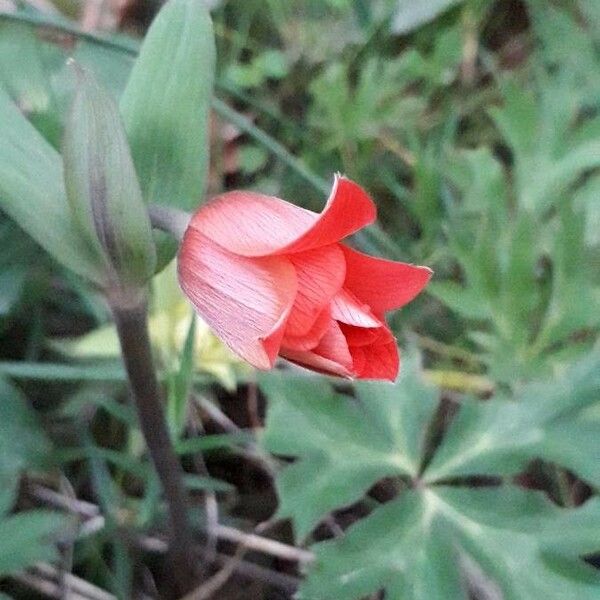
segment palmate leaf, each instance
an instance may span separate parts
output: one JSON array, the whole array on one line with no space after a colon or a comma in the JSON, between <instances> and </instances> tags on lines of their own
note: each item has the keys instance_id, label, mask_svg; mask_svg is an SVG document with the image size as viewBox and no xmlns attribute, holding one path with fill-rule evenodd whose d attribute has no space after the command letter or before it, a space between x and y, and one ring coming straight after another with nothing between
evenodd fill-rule
<instances>
[{"instance_id":1,"label":"palmate leaf","mask_svg":"<svg viewBox=\"0 0 600 600\"><path fill-rule=\"evenodd\" d=\"M430 483L454 477L473 475L509 475L517 473L534 457L540 457L574 470L579 476L600 487L600 446L597 442L600 431L600 416L591 408L600 407L600 359L597 353L595 357L577 364L557 380L539 384L533 383L520 390L517 399L496 399L489 402L465 401L422 477Z\"/></svg>"},{"instance_id":2,"label":"palmate leaf","mask_svg":"<svg viewBox=\"0 0 600 600\"><path fill-rule=\"evenodd\" d=\"M372 485L384 477L399 477L412 482L409 490L377 508L338 539L312 545L317 557L300 592L301 599L355 600L384 588L387 599L468 599L469 587L482 580L506 599L526 600L600 597L600 575L579 558L600 550L600 501L594 498L578 509L564 509L552 504L542 493L524 490L508 484L504 476L519 473L531 459L540 458L567 467L594 485L599 483L600 391L600 357L599 353L568 371L559 380L524 387L517 398L499 398L487 402L465 401L429 463L425 463L425 443L436 413L438 392L420 382L412 365L404 365L403 375L395 385L367 382L356 384L356 398L335 393L330 386L307 378L278 374L265 376L261 385L270 401L264 444L274 453L299 458L279 475L277 485L281 500L280 516L290 517L301 540L333 510L360 500ZM475 488L466 486L464 476L491 476L502 478L503 485Z\"/></svg>"},{"instance_id":3,"label":"palmate leaf","mask_svg":"<svg viewBox=\"0 0 600 600\"><path fill-rule=\"evenodd\" d=\"M353 600L385 588L387 600L417 599L422 600L469 599L469 578L482 573L492 589L499 589L506 600L532 600L597 599L600 592L600 578L593 568L564 557L562 553L567 550L570 555L585 554L597 549L600 532L600 501L594 500L579 509L570 511L554 506L539 493L508 488L468 490L438 485L435 490L411 491L378 509L368 518L351 528L342 539L315 545L317 564L302 588L299 598L310 600L324 599ZM569 531L569 542L563 542L558 534L561 529Z\"/></svg>"},{"instance_id":4,"label":"palmate leaf","mask_svg":"<svg viewBox=\"0 0 600 600\"><path fill-rule=\"evenodd\" d=\"M279 516L293 518L298 538L304 538L327 513L341 505L350 504L360 499L368 488L386 476L401 475L415 477L419 474L424 426L435 409L437 392L433 389L422 388L415 380L405 379L402 388L387 386L374 390L364 388L356 401L337 394L320 380L304 377L285 377L279 373L261 378L261 387L271 401L264 443L268 449L278 454L297 456L304 458L282 472L277 483L281 499ZM419 406L409 401L415 385L419 390Z\"/></svg>"},{"instance_id":5,"label":"palmate leaf","mask_svg":"<svg viewBox=\"0 0 600 600\"><path fill-rule=\"evenodd\" d=\"M462 199L453 204L450 212L451 224L447 233L451 250L462 270L462 283L451 281L433 282L428 290L455 312L467 319L479 321L478 330L469 332L469 337L480 346L492 379L513 385L520 380L540 376L565 363L565 351L576 352L578 347L572 343L573 335L594 331L600 323L600 294L596 281L594 252L586 243L586 233L591 229L586 220L592 213L596 198L591 187L573 203L563 196L557 209L543 218L512 202L511 185L500 163L487 148L459 153L453 160L450 176ZM505 132L519 157L531 144L527 123L531 106L526 103L505 108L505 113L511 112L510 124L505 122ZM542 267L544 260L550 265L545 271Z\"/></svg>"},{"instance_id":6,"label":"palmate leaf","mask_svg":"<svg viewBox=\"0 0 600 600\"><path fill-rule=\"evenodd\" d=\"M504 101L503 106L490 111L503 137L510 147L514 160L514 179L519 205L529 211L543 213L560 201L562 193L580 180L583 173L599 166L600 133L595 115L599 105L600 79L598 72L600 60L596 45L590 30L593 23L586 23L576 15L576 10L560 8L543 0L528 0L528 10L536 43L533 85L526 88L513 78L502 83ZM569 39L570 52L564 52L564 39ZM583 7L582 16L592 17Z\"/></svg>"}]
</instances>

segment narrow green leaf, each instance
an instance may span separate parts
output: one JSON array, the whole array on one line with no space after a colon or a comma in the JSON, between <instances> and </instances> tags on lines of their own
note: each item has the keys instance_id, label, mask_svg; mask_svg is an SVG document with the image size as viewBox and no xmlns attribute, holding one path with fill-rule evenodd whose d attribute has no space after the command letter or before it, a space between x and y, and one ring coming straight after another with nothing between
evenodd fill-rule
<instances>
[{"instance_id":1,"label":"narrow green leaf","mask_svg":"<svg viewBox=\"0 0 600 600\"><path fill-rule=\"evenodd\" d=\"M34 125L53 145L60 139L60 120L51 83L51 77L56 69L64 65L65 60L62 56L63 52L54 45L48 44L42 45L35 32L28 24L3 22L0 25L0 82L15 102Z\"/></svg>"},{"instance_id":2,"label":"narrow green leaf","mask_svg":"<svg viewBox=\"0 0 600 600\"><path fill-rule=\"evenodd\" d=\"M393 16L392 27L392 31L397 34L407 34L421 26L433 20L439 15L460 2L462 0L429 0L425 1L405 0L396 0L396 7Z\"/></svg>"},{"instance_id":3,"label":"narrow green leaf","mask_svg":"<svg viewBox=\"0 0 600 600\"><path fill-rule=\"evenodd\" d=\"M177 442L175 447L178 454L183 455L188 454L192 454L214 450L228 449L245 444L251 443L253 439L252 433L247 431L242 431L233 433L206 435L190 438Z\"/></svg>"},{"instance_id":4,"label":"narrow green leaf","mask_svg":"<svg viewBox=\"0 0 600 600\"><path fill-rule=\"evenodd\" d=\"M215 478L198 475L186 474L184 482L186 487L191 490L199 491L228 492L235 490L235 486L227 482Z\"/></svg>"},{"instance_id":5,"label":"narrow green leaf","mask_svg":"<svg viewBox=\"0 0 600 600\"><path fill-rule=\"evenodd\" d=\"M12 378L45 381L106 381L117 382L126 381L126 374L121 364L111 361L94 364L79 364L51 363L19 361L0 361L0 375L4 375ZM194 383L200 385L208 385L213 381L211 377L203 374L195 374ZM243 376L239 376L238 381L244 381Z\"/></svg>"},{"instance_id":6,"label":"narrow green leaf","mask_svg":"<svg viewBox=\"0 0 600 600\"><path fill-rule=\"evenodd\" d=\"M115 362L109 362L98 364L77 364L7 361L0 361L0 375L20 379L46 381L112 381L117 382L126 381L126 376L123 366Z\"/></svg>"},{"instance_id":7,"label":"narrow green leaf","mask_svg":"<svg viewBox=\"0 0 600 600\"><path fill-rule=\"evenodd\" d=\"M0 184L0 207L52 256L61 263L95 283L102 282L101 268L85 240L73 226L71 212L66 197L63 180L63 168L60 156L23 116L5 92L0 88Z\"/></svg>"},{"instance_id":8,"label":"narrow green leaf","mask_svg":"<svg viewBox=\"0 0 600 600\"><path fill-rule=\"evenodd\" d=\"M150 203L167 204L189 210L198 206L204 193L209 151L208 113L213 89L215 50L211 19L203 0L169 0L161 10L147 33L121 101L121 109L145 200Z\"/></svg>"},{"instance_id":9,"label":"narrow green leaf","mask_svg":"<svg viewBox=\"0 0 600 600\"><path fill-rule=\"evenodd\" d=\"M187 418L188 397L193 378L194 364L194 348L196 325L195 317L191 319L183 350L180 357L180 363L178 371L172 374L169 378L167 413L168 424L173 439L178 439L184 430Z\"/></svg>"},{"instance_id":10,"label":"narrow green leaf","mask_svg":"<svg viewBox=\"0 0 600 600\"><path fill-rule=\"evenodd\" d=\"M126 138L117 107L110 95L100 85L91 73L76 66L78 82L77 91L65 133L64 145L65 179L67 195L76 223L103 265L109 285L142 285L153 275L156 259L149 218L143 200Z\"/></svg>"}]
</instances>

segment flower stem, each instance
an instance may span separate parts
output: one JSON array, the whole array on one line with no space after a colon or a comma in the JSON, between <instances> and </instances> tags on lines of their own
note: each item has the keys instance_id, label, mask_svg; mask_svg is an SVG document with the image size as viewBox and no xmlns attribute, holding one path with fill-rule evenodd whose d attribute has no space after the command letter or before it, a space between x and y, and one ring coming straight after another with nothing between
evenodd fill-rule
<instances>
[{"instance_id":1,"label":"flower stem","mask_svg":"<svg viewBox=\"0 0 600 600\"><path fill-rule=\"evenodd\" d=\"M190 214L184 211L170 207L158 205L149 205L148 210L152 226L163 231L170 233L179 241L181 241L191 218Z\"/></svg>"},{"instance_id":2,"label":"flower stem","mask_svg":"<svg viewBox=\"0 0 600 600\"><path fill-rule=\"evenodd\" d=\"M112 309L121 346L123 359L140 424L149 452L159 477L168 506L171 528L169 545L174 578L178 593L185 593L192 589L197 580L196 574L197 570L188 515L187 497L183 483L183 470L173 447L164 416L158 382L153 361L147 323L147 310L146 301L126 306L113 305Z\"/></svg>"}]
</instances>

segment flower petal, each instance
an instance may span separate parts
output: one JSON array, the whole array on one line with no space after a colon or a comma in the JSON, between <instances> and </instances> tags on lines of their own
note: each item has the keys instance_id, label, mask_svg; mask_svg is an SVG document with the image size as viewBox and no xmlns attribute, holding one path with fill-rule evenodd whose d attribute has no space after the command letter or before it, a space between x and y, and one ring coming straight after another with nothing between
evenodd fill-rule
<instances>
[{"instance_id":1,"label":"flower petal","mask_svg":"<svg viewBox=\"0 0 600 600\"><path fill-rule=\"evenodd\" d=\"M339 326L335 321L331 321L330 326L318 345L313 349L309 351L298 351L285 348L281 349L281 355L285 358L300 365L320 372L347 377L352 377L353 360L344 336Z\"/></svg>"},{"instance_id":2,"label":"flower petal","mask_svg":"<svg viewBox=\"0 0 600 600\"><path fill-rule=\"evenodd\" d=\"M357 347L351 347L350 350L355 360L355 366L358 367L358 362L364 360L362 368L356 373L356 377L360 379L373 379L395 381L398 375L399 369L399 355L396 341L389 329L385 328L384 335L376 342L369 345Z\"/></svg>"},{"instance_id":3,"label":"flower petal","mask_svg":"<svg viewBox=\"0 0 600 600\"><path fill-rule=\"evenodd\" d=\"M358 185L343 177L336 176L330 196L322 213L318 214L299 207L278 198L245 191L236 191L223 194L201 208L192 218L189 225L231 252L245 256L259 256L299 252L335 243L374 221L376 217L376 209L371 199Z\"/></svg>"},{"instance_id":4,"label":"flower petal","mask_svg":"<svg viewBox=\"0 0 600 600\"><path fill-rule=\"evenodd\" d=\"M349 346L356 347L372 344L378 340L383 335L385 327L370 327L368 328L355 326L344 323L340 323L341 329L345 336Z\"/></svg>"},{"instance_id":5,"label":"flower petal","mask_svg":"<svg viewBox=\"0 0 600 600\"><path fill-rule=\"evenodd\" d=\"M298 337L304 335L312 328L317 318L329 304L332 299L341 288L345 277L345 262L343 253L337 243L324 247L287 256L296 269L298 288L296 299L286 326L285 336Z\"/></svg>"},{"instance_id":6,"label":"flower petal","mask_svg":"<svg viewBox=\"0 0 600 600\"><path fill-rule=\"evenodd\" d=\"M331 311L332 317L336 320L346 324L358 327L367 328L380 327L382 323L372 312L369 306L361 302L351 293L347 289L343 288L333 299L331 305Z\"/></svg>"},{"instance_id":7,"label":"flower petal","mask_svg":"<svg viewBox=\"0 0 600 600\"><path fill-rule=\"evenodd\" d=\"M363 348L358 346L354 347L350 347L350 350L353 361L353 371L356 377L360 377L360 373L364 370L366 362L366 354Z\"/></svg>"},{"instance_id":8,"label":"flower petal","mask_svg":"<svg viewBox=\"0 0 600 600\"><path fill-rule=\"evenodd\" d=\"M301 336L290 336L287 332L287 326L281 345L283 349L298 350L311 350L317 346L330 326L332 320L330 308L326 307L315 321L311 329Z\"/></svg>"},{"instance_id":9,"label":"flower petal","mask_svg":"<svg viewBox=\"0 0 600 600\"><path fill-rule=\"evenodd\" d=\"M409 302L424 288L433 272L427 267L392 261L366 255L344 245L340 244L346 258L347 269L344 286L361 301L369 305L375 313L379 313L400 307Z\"/></svg>"},{"instance_id":10,"label":"flower petal","mask_svg":"<svg viewBox=\"0 0 600 600\"><path fill-rule=\"evenodd\" d=\"M295 269L286 257L247 258L233 254L222 248L193 228L187 228L179 253L178 272L180 285L201 316L232 350L257 368L266 369L271 367L278 353L287 320L295 299L297 288Z\"/></svg>"}]
</instances>

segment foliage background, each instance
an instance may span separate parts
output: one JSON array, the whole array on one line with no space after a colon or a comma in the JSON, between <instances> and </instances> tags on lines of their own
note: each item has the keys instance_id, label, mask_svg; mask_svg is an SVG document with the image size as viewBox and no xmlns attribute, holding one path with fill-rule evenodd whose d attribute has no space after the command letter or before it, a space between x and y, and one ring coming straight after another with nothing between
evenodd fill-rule
<instances>
[{"instance_id":1,"label":"foliage background","mask_svg":"<svg viewBox=\"0 0 600 600\"><path fill-rule=\"evenodd\" d=\"M403 374L396 385L341 383L288 368L257 377L229 355L191 315L168 268L154 282L152 333L166 391L166 410L193 498L195 533L211 573L223 576L209 598L364 598L599 599L600 505L600 353L597 346L600 315L600 5L594 0L389 0L234 0L212 2L218 61L212 120L209 195L231 188L257 189L319 211L333 171L343 172L369 190L379 206L380 222L353 242L373 254L432 266L436 274L426 293L392 318L403 354ZM0 216L0 272L0 588L12 598L63 597L67 590L84 598L168 596L163 560L165 511L127 395L109 314L98 294L44 253L7 215ZM141 37L159 6L158 2L3 1L0 8L0 85L46 140L59 149L73 85L64 62L70 54L93 71L117 98L122 93ZM0 113L1 135L20 137L11 112ZM10 181L15 152L0 158L0 181Z\"/></svg>"}]
</instances>

